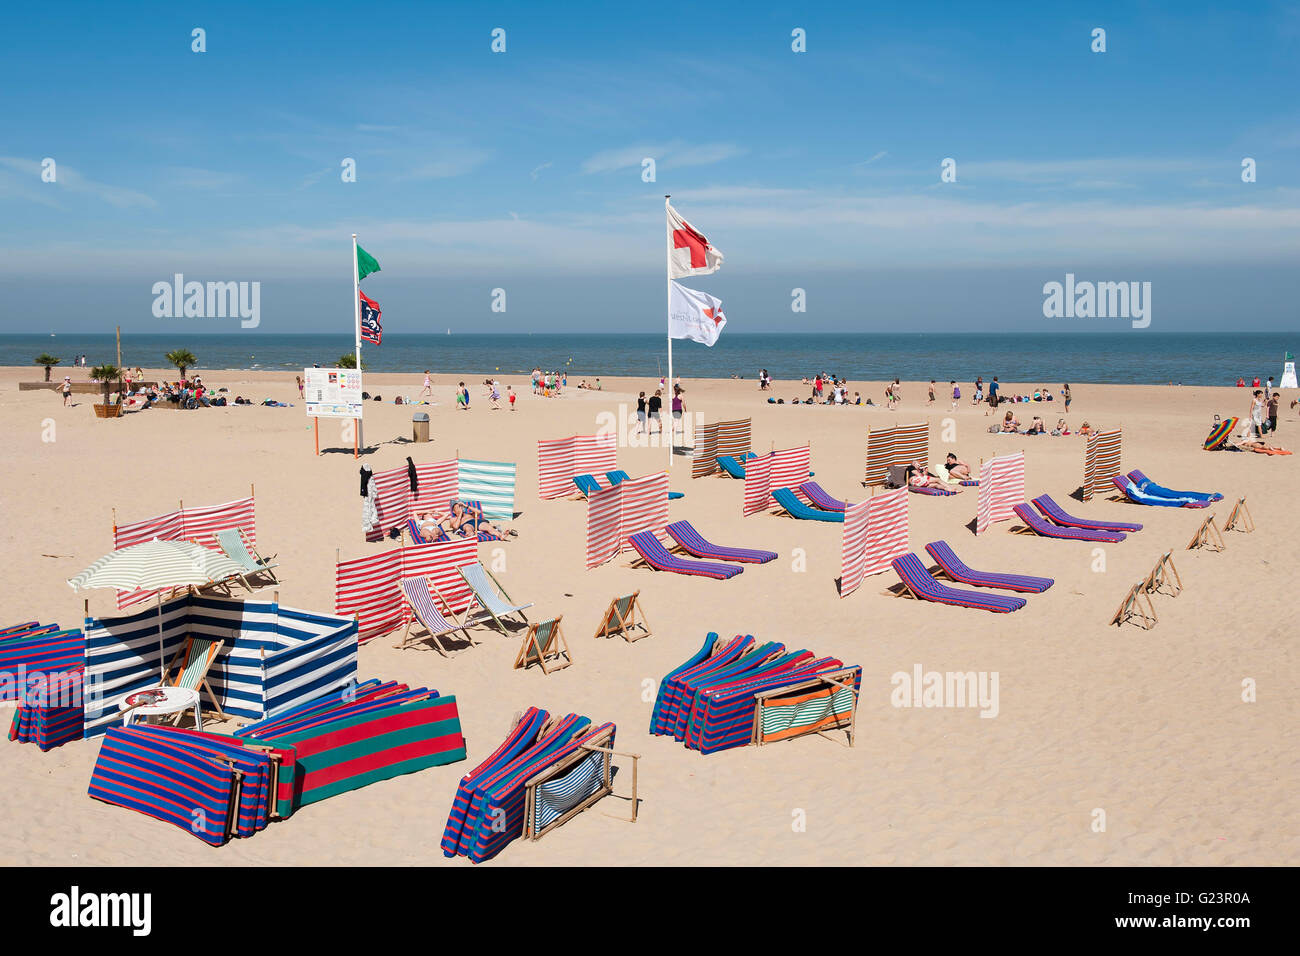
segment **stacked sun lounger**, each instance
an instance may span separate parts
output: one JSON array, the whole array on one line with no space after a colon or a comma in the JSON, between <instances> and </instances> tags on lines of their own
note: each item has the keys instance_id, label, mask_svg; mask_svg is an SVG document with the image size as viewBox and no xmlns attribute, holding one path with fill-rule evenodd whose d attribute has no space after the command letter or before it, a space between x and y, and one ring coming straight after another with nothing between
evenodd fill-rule
<instances>
[{"instance_id":1,"label":"stacked sun lounger","mask_svg":"<svg viewBox=\"0 0 1300 956\"><path fill-rule=\"evenodd\" d=\"M43 752L83 736L84 712L83 685L85 644L81 630L60 630L57 624L44 625L33 621L0 629L0 675L7 675L8 680L0 679L0 700L17 704L9 732L9 740L36 743Z\"/></svg>"},{"instance_id":2,"label":"stacked sun lounger","mask_svg":"<svg viewBox=\"0 0 1300 956\"><path fill-rule=\"evenodd\" d=\"M240 729L235 735L249 741L295 752L294 765L281 775L279 800L284 817L299 807L382 780L465 759L466 750L455 696L442 696L435 690L373 679Z\"/></svg>"},{"instance_id":3,"label":"stacked sun lounger","mask_svg":"<svg viewBox=\"0 0 1300 956\"><path fill-rule=\"evenodd\" d=\"M499 747L460 781L449 815L441 845L445 857L463 856L476 863L492 858L525 831L525 813L530 810L535 818L530 822L536 830L547 825L598 791L603 776L591 773L586 759L578 762L570 771L550 783L555 784L529 808L526 787L530 779L559 761L593 746L612 747L616 727L611 722L597 726L589 718L575 714L552 718L547 711L529 707Z\"/></svg>"},{"instance_id":4,"label":"stacked sun lounger","mask_svg":"<svg viewBox=\"0 0 1300 956\"><path fill-rule=\"evenodd\" d=\"M859 666L847 667L835 658L818 657L806 650L788 652L783 644L770 642L759 645L752 636L739 636L724 642L711 632L698 652L661 680L649 727L651 734L669 736L704 754L795 735L789 731L810 732L851 725L862 674ZM788 688L798 696L784 702L779 692ZM769 711L760 715L760 705Z\"/></svg>"},{"instance_id":5,"label":"stacked sun lounger","mask_svg":"<svg viewBox=\"0 0 1300 956\"><path fill-rule=\"evenodd\" d=\"M275 814L274 804L276 779L283 774L286 754L255 746L236 737L186 729L138 725L110 727L105 734L87 791L92 798L137 811L175 825L213 846L221 846L232 837L246 838L265 828Z\"/></svg>"}]
</instances>

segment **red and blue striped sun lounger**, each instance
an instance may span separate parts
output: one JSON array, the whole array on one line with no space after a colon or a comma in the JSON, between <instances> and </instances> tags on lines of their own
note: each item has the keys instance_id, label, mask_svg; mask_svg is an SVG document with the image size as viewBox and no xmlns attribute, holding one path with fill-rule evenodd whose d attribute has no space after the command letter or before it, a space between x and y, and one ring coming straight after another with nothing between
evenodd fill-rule
<instances>
[{"instance_id":1,"label":"red and blue striped sun lounger","mask_svg":"<svg viewBox=\"0 0 1300 956\"><path fill-rule=\"evenodd\" d=\"M1126 534L1119 532L1069 528L1047 521L1031 509L1026 501L1013 507L1014 512L1022 521L1028 530L1043 537L1110 543L1117 543L1125 540Z\"/></svg>"},{"instance_id":2,"label":"red and blue striped sun lounger","mask_svg":"<svg viewBox=\"0 0 1300 956\"><path fill-rule=\"evenodd\" d=\"M1027 601L1019 596L990 594L953 588L936 580L914 553L908 553L893 560L892 565L905 586L907 594L922 600L954 606L966 607L1006 613L1021 609Z\"/></svg>"},{"instance_id":3,"label":"red and blue striped sun lounger","mask_svg":"<svg viewBox=\"0 0 1300 956\"><path fill-rule=\"evenodd\" d=\"M449 540L446 530L440 527L438 529L438 536L431 538L422 532L415 518L408 518L407 521L408 532L412 539L412 544L426 544L439 542Z\"/></svg>"},{"instance_id":4,"label":"red and blue striped sun lounger","mask_svg":"<svg viewBox=\"0 0 1300 956\"><path fill-rule=\"evenodd\" d=\"M765 563L776 559L778 555L774 552L721 546L715 545L708 541L686 520L669 523L666 527L666 531L683 550L697 558L746 563Z\"/></svg>"},{"instance_id":5,"label":"red and blue striped sun lounger","mask_svg":"<svg viewBox=\"0 0 1300 956\"><path fill-rule=\"evenodd\" d=\"M960 493L954 489L930 486L921 486L909 484L908 487L909 492L934 496L945 496L954 495Z\"/></svg>"},{"instance_id":6,"label":"red and blue striped sun lounger","mask_svg":"<svg viewBox=\"0 0 1300 956\"><path fill-rule=\"evenodd\" d=\"M1086 530L1116 532L1139 532L1143 527L1140 523L1126 522L1110 522L1079 518L1070 515L1060 508L1049 495L1041 495L1032 499L1033 503L1044 516L1054 523L1065 527Z\"/></svg>"},{"instance_id":7,"label":"red and blue striped sun lounger","mask_svg":"<svg viewBox=\"0 0 1300 956\"><path fill-rule=\"evenodd\" d=\"M1171 490L1154 482L1139 470L1134 470L1128 473L1128 477L1143 493L1164 497L1182 499L1204 500L1208 502L1216 502L1223 499L1223 495L1217 492L1213 493Z\"/></svg>"},{"instance_id":8,"label":"red and blue striped sun lounger","mask_svg":"<svg viewBox=\"0 0 1300 956\"><path fill-rule=\"evenodd\" d=\"M1042 593L1052 586L1054 580L1049 578L1017 574L986 572L974 570L965 565L945 541L935 541L926 545L926 550L947 576L957 582L978 587L987 587L1029 593Z\"/></svg>"},{"instance_id":9,"label":"red and blue striped sun lounger","mask_svg":"<svg viewBox=\"0 0 1300 956\"><path fill-rule=\"evenodd\" d=\"M630 536L629 542L644 562L651 567L657 570L726 580L743 572L743 567L737 564L691 560L681 558L669 552L651 531L642 531Z\"/></svg>"},{"instance_id":10,"label":"red and blue striped sun lounger","mask_svg":"<svg viewBox=\"0 0 1300 956\"><path fill-rule=\"evenodd\" d=\"M808 498L815 507L825 511L838 512L846 512L847 503L831 496L816 481L808 481L798 485L798 490Z\"/></svg>"}]
</instances>

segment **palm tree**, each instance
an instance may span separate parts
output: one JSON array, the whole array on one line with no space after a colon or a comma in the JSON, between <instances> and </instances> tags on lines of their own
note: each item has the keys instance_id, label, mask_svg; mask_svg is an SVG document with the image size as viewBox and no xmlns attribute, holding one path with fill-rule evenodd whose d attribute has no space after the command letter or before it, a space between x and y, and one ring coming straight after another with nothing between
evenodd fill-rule
<instances>
[{"instance_id":1,"label":"palm tree","mask_svg":"<svg viewBox=\"0 0 1300 956\"><path fill-rule=\"evenodd\" d=\"M34 359L34 364L44 367L45 376L44 381L48 383L51 379L51 373L52 367L60 363L61 359L43 352Z\"/></svg>"},{"instance_id":2,"label":"palm tree","mask_svg":"<svg viewBox=\"0 0 1300 956\"><path fill-rule=\"evenodd\" d=\"M187 349L178 349L165 354L165 360L170 364L178 368L181 378L185 379L187 368L197 365L197 360L194 354Z\"/></svg>"},{"instance_id":3,"label":"palm tree","mask_svg":"<svg viewBox=\"0 0 1300 956\"><path fill-rule=\"evenodd\" d=\"M355 353L348 353L339 357L335 364L340 368L345 369L357 369ZM366 367L363 359L362 364L362 370Z\"/></svg>"},{"instance_id":4,"label":"palm tree","mask_svg":"<svg viewBox=\"0 0 1300 956\"><path fill-rule=\"evenodd\" d=\"M90 374L91 379L102 383L104 395L104 406L109 405L110 386L115 382L120 381L121 369L113 364L107 364L93 367Z\"/></svg>"}]
</instances>

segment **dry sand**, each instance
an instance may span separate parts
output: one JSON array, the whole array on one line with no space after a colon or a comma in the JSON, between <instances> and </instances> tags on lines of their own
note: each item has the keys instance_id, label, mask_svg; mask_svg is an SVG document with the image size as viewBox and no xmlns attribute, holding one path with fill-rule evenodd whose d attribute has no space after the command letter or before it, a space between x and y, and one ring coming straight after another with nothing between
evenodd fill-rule
<instances>
[{"instance_id":1,"label":"dry sand","mask_svg":"<svg viewBox=\"0 0 1300 956\"><path fill-rule=\"evenodd\" d=\"M503 377L520 394L518 411L490 411L477 385L469 413L453 410L450 376L438 375L432 445L409 445L411 409L386 403L366 406L367 460L376 470L454 455L519 462L517 539L506 544L505 586L545 616L562 614L576 664L553 676L510 669L519 638L483 633L483 644L445 660L430 650L395 651L384 638L362 647L360 675L425 684L458 696L470 760L391 780L310 806L250 839L213 850L177 829L85 795L99 742L75 742L43 755L36 746L2 742L0 863L9 864L186 864L444 864L438 843L458 778L502 740L513 713L531 704L618 723L618 748L642 753L640 821L631 825L601 814L626 812L626 802L609 799L536 844L513 843L497 864L1286 864L1299 858L1297 665L1292 585L1300 520L1290 502L1300 458L1201 451L1213 414L1245 414L1249 392L1234 388L1075 386L1070 425L1124 426L1124 463L1172 487L1223 491L1220 523L1234 497L1246 495L1259 530L1230 536L1225 553L1183 551L1205 512L1071 500L1082 474L1083 438L991 436L983 407L949 413L946 398L925 409L923 383L904 384L902 409L769 406L751 381L686 381L688 408L708 421L752 416L756 451L810 442L816 479L834 495L860 500L866 427L930 419L934 453L951 448L970 461L1024 448L1029 494L1049 492L1076 514L1145 522L1145 530L1105 549L1105 571L1094 571L1094 545L970 531L977 495L910 499L912 549L945 537L973 567L1053 575L1058 584L1013 615L944 607L885 596L893 572L871 578L845 600L836 595L841 526L741 513L742 483L716 478L691 481L688 458L672 467L673 518L688 518L718 543L779 550L779 559L724 582L630 569L626 559L584 571L584 504L537 499L535 439L593 433L599 412L615 410L653 382L604 378L605 391L536 399L522 376ZM256 483L258 538L282 563L282 604L332 612L334 558L366 555L352 449L313 456L312 435L290 375L203 371L205 381L257 399L271 395L296 406L141 412L113 422L94 419L87 395L65 410L56 394L16 390L31 369L1 369L4 620L81 621L83 599L64 580L111 549L112 508L122 521L242 497ZM657 679L698 648L708 630L781 641L864 666L856 747L819 737L704 756L646 730ZM891 674L924 670L998 672L999 716L983 720L975 710L891 707ZM1107 626L1122 594L1170 548L1186 588L1178 598L1158 597L1159 626ZM655 636L633 644L590 637L610 597L639 587ZM618 463L634 476L665 467L664 448L620 448ZM368 375L370 391L416 394L422 375ZM1278 444L1300 449L1300 424L1284 404ZM92 614L113 614L112 594L91 591ZM781 382L775 396L806 395L806 387ZM1244 679L1256 681L1258 702L1242 702ZM882 384L854 385L879 403ZM1061 402L1041 406L1051 426Z\"/></svg>"}]
</instances>

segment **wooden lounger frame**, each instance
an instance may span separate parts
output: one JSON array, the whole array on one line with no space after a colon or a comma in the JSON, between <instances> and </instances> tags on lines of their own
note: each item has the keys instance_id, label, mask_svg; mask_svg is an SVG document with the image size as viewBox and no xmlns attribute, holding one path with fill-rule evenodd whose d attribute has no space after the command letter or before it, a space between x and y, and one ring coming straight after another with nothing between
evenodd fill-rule
<instances>
[{"instance_id":1,"label":"wooden lounger frame","mask_svg":"<svg viewBox=\"0 0 1300 956\"><path fill-rule=\"evenodd\" d=\"M1141 585L1145 594L1165 593L1171 596L1177 596L1181 591L1183 587L1180 576L1172 561L1172 551L1166 551ZM1167 591L1162 591L1161 587L1168 587Z\"/></svg>"},{"instance_id":2,"label":"wooden lounger frame","mask_svg":"<svg viewBox=\"0 0 1300 956\"><path fill-rule=\"evenodd\" d=\"M1215 514L1209 514L1204 520L1197 530L1186 550L1192 550L1204 547L1214 551L1223 551L1226 546L1222 536L1215 522Z\"/></svg>"},{"instance_id":3,"label":"wooden lounger frame","mask_svg":"<svg viewBox=\"0 0 1300 956\"><path fill-rule=\"evenodd\" d=\"M1255 531L1255 524L1248 508L1245 497L1240 497L1234 505L1223 527L1223 532L1236 531L1248 533Z\"/></svg>"},{"instance_id":4,"label":"wooden lounger frame","mask_svg":"<svg viewBox=\"0 0 1300 956\"><path fill-rule=\"evenodd\" d=\"M561 627L562 615L558 615L553 620L530 623L514 662L514 669L526 669L534 663L540 664L544 675L570 666L573 662L569 648ZM548 624L553 624L550 634L545 646L541 645L537 636L539 627Z\"/></svg>"},{"instance_id":5,"label":"wooden lounger frame","mask_svg":"<svg viewBox=\"0 0 1300 956\"><path fill-rule=\"evenodd\" d=\"M1156 625L1158 621L1149 593L1145 588L1146 580L1144 579L1131 587L1115 613L1109 623L1122 626L1125 622L1131 619L1138 619L1146 630ZM1141 604L1142 597L1146 599L1148 613L1142 611Z\"/></svg>"},{"instance_id":6,"label":"wooden lounger frame","mask_svg":"<svg viewBox=\"0 0 1300 956\"><path fill-rule=\"evenodd\" d=\"M816 734L830 738L827 730L845 729L849 748L853 747L859 694L852 681L852 676L857 672L858 668L845 668L819 675L812 679L795 684L759 692L754 695L756 704L751 740L752 745L761 747L765 745L762 735L762 722L764 710L769 698L829 685L832 689L850 689L853 693L853 706L849 716L839 719L832 725L814 730L806 730L792 735L784 740L791 740L811 734Z\"/></svg>"},{"instance_id":7,"label":"wooden lounger frame","mask_svg":"<svg viewBox=\"0 0 1300 956\"><path fill-rule=\"evenodd\" d=\"M612 757L629 757L632 761L632 809L630 818L608 814L604 815L629 822L636 822L639 804L638 789L638 770L640 754L614 751L608 744L613 733L611 729L538 773L525 782L524 838L535 841L591 807L605 796L613 794ZM534 829L537 787L566 772L594 752L603 754L603 773L601 787L540 830Z\"/></svg>"},{"instance_id":8,"label":"wooden lounger frame","mask_svg":"<svg viewBox=\"0 0 1300 956\"><path fill-rule=\"evenodd\" d=\"M443 657L450 657L449 652L442 642L442 638L453 635L458 631L463 634L471 647L481 643L474 640L469 630L470 627L484 624L487 618L483 616L471 620L466 611L466 616L463 620L452 609L452 605L436 586L431 577L426 579L433 593L442 604L446 612L444 617L456 625L448 630L435 634L421 623L403 592L402 597L406 608L410 613L410 619L402 636L392 647L399 649L409 649L429 641ZM425 635L411 639L411 629L417 626L421 627L428 631Z\"/></svg>"},{"instance_id":9,"label":"wooden lounger frame","mask_svg":"<svg viewBox=\"0 0 1300 956\"><path fill-rule=\"evenodd\" d=\"M639 604L639 589L632 593L626 617L620 616L617 611L617 605L622 596L612 599L595 633L594 638L609 637L615 635L621 636L629 643L651 635L652 633L642 607ZM633 634L638 628L642 633Z\"/></svg>"}]
</instances>

